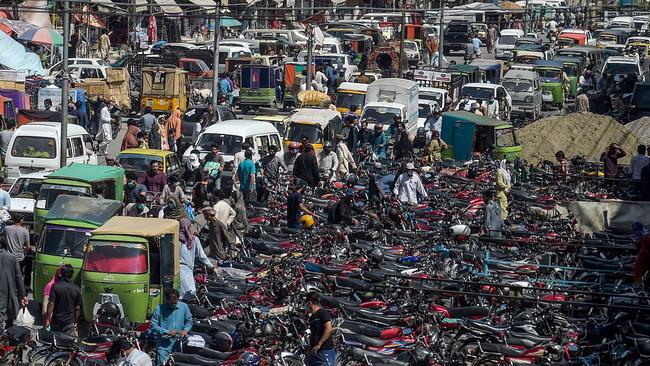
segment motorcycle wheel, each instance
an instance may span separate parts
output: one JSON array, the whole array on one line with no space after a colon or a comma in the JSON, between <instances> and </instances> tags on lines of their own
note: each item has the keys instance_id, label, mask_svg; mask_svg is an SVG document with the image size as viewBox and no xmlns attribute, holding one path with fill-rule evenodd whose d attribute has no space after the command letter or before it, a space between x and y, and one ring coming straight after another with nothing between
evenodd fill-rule
<instances>
[{"instance_id":1,"label":"motorcycle wheel","mask_svg":"<svg viewBox=\"0 0 650 366\"><path fill-rule=\"evenodd\" d=\"M39 351L29 355L29 366L43 366L45 362L46 359L50 356L51 350L49 349L46 349Z\"/></svg>"},{"instance_id":2,"label":"motorcycle wheel","mask_svg":"<svg viewBox=\"0 0 650 366\"><path fill-rule=\"evenodd\" d=\"M117 120L113 119L111 124L112 134L112 138L114 141L117 137L121 128L121 122Z\"/></svg>"},{"instance_id":3,"label":"motorcycle wheel","mask_svg":"<svg viewBox=\"0 0 650 366\"><path fill-rule=\"evenodd\" d=\"M290 356L287 357L283 357L281 361L280 359L278 362L274 363L274 366L303 366L306 364L298 358Z\"/></svg>"},{"instance_id":4,"label":"motorcycle wheel","mask_svg":"<svg viewBox=\"0 0 650 366\"><path fill-rule=\"evenodd\" d=\"M50 360L47 366L83 366L83 363L82 363L77 359L70 360L68 355L67 354Z\"/></svg>"},{"instance_id":5,"label":"motorcycle wheel","mask_svg":"<svg viewBox=\"0 0 650 366\"><path fill-rule=\"evenodd\" d=\"M499 364L498 361L488 357L483 357L481 358L480 358L473 363L472 362L472 366L495 366Z\"/></svg>"}]
</instances>

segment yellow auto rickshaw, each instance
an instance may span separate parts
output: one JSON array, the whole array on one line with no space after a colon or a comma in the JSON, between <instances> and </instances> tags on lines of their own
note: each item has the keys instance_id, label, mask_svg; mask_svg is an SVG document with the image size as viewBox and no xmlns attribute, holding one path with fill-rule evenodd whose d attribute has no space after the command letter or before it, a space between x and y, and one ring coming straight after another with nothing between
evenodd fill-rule
<instances>
[{"instance_id":1,"label":"yellow auto rickshaw","mask_svg":"<svg viewBox=\"0 0 650 366\"><path fill-rule=\"evenodd\" d=\"M323 149L323 144L327 141L333 141L336 134L340 133L342 126L342 120L340 114L336 111L328 109L304 108L298 108L288 119L288 125L286 134L285 134L283 143L286 151L291 142L300 142L305 138L308 143L312 144L317 152Z\"/></svg>"},{"instance_id":2,"label":"yellow auto rickshaw","mask_svg":"<svg viewBox=\"0 0 650 366\"><path fill-rule=\"evenodd\" d=\"M141 108L150 107L154 113L164 113L168 114L179 108L182 112L186 111L188 103L188 89L189 85L186 76L187 72L181 69L169 68L146 67L142 69L142 92L140 98L140 104Z\"/></svg>"}]
</instances>

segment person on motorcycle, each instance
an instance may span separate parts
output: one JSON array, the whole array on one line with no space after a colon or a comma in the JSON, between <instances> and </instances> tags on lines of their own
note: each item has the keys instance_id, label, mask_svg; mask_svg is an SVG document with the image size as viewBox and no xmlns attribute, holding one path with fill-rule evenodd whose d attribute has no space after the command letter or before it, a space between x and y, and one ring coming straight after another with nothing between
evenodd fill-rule
<instances>
[{"instance_id":1,"label":"person on motorcycle","mask_svg":"<svg viewBox=\"0 0 650 366\"><path fill-rule=\"evenodd\" d=\"M431 141L428 145L429 157L430 162L437 162L443 160L441 155L442 151L448 148L448 145L440 138L440 134L437 130L433 130L432 133Z\"/></svg>"},{"instance_id":2,"label":"person on motorcycle","mask_svg":"<svg viewBox=\"0 0 650 366\"><path fill-rule=\"evenodd\" d=\"M128 203L138 202L143 201L147 191L147 187L143 184L138 183L137 180L138 180L137 175L134 171L128 170L125 175L126 175L127 182L125 185L124 193L125 201Z\"/></svg>"},{"instance_id":3,"label":"person on motorcycle","mask_svg":"<svg viewBox=\"0 0 650 366\"><path fill-rule=\"evenodd\" d=\"M220 146L216 144L212 144L210 153L206 155L202 164L203 168L204 179L208 179L210 183L210 187L207 187L211 190L221 190L221 173L223 172L225 165L225 161L223 157L220 152Z\"/></svg>"},{"instance_id":4,"label":"person on motorcycle","mask_svg":"<svg viewBox=\"0 0 650 366\"><path fill-rule=\"evenodd\" d=\"M585 92L590 90L596 86L596 82L593 73L590 69L586 69L583 73L579 78L578 83L581 89L585 91Z\"/></svg>"},{"instance_id":5,"label":"person on motorcycle","mask_svg":"<svg viewBox=\"0 0 650 366\"><path fill-rule=\"evenodd\" d=\"M381 160L386 160L386 151L387 139L383 130L383 125L379 122L375 124L374 130L369 140L371 146L375 155Z\"/></svg>"},{"instance_id":6,"label":"person on motorcycle","mask_svg":"<svg viewBox=\"0 0 650 366\"><path fill-rule=\"evenodd\" d=\"M289 150L283 153L283 161L287 169L287 174L293 174L294 165L297 158L299 154L300 146L299 142L292 141L289 145Z\"/></svg>"},{"instance_id":7,"label":"person on motorcycle","mask_svg":"<svg viewBox=\"0 0 650 366\"><path fill-rule=\"evenodd\" d=\"M179 301L179 292L175 289L171 288L167 288L163 290L164 296L164 303L156 306L151 318L151 331L156 337L156 344L157 364L162 365L166 363L171 353L179 351L182 339L185 338L192 327L192 316L188 305Z\"/></svg>"},{"instance_id":8,"label":"person on motorcycle","mask_svg":"<svg viewBox=\"0 0 650 366\"><path fill-rule=\"evenodd\" d=\"M162 170L160 162L154 160L149 163L149 169L143 174L138 178L138 183L142 184L147 187L147 190L153 192L158 193L162 192L163 188L167 183L167 179L166 176Z\"/></svg>"},{"instance_id":9,"label":"person on motorcycle","mask_svg":"<svg viewBox=\"0 0 650 366\"><path fill-rule=\"evenodd\" d=\"M398 125L402 123L402 119L400 115L395 115L393 119L393 123L389 126L386 132L387 137L395 139L397 137Z\"/></svg>"},{"instance_id":10,"label":"person on motorcycle","mask_svg":"<svg viewBox=\"0 0 650 366\"><path fill-rule=\"evenodd\" d=\"M358 225L359 221L352 216L352 210L363 215L363 211L357 208L354 204L355 191L354 188L349 188L345 191L345 195L339 201L336 205L334 209L332 220L331 224L344 225Z\"/></svg>"},{"instance_id":11,"label":"person on motorcycle","mask_svg":"<svg viewBox=\"0 0 650 366\"><path fill-rule=\"evenodd\" d=\"M289 195L287 201L287 227L294 229L297 229L301 227L300 221L300 217L305 214L314 216L314 213L304 205L304 193L306 184L298 179L296 179L295 185L291 187L292 191Z\"/></svg>"},{"instance_id":12,"label":"person on motorcycle","mask_svg":"<svg viewBox=\"0 0 650 366\"><path fill-rule=\"evenodd\" d=\"M331 181L336 178L336 169L339 163L338 158L336 154L333 150L333 143L330 141L326 141L323 146L323 150L319 153L318 158L318 166L320 171L324 175L325 179Z\"/></svg>"},{"instance_id":13,"label":"person on motorcycle","mask_svg":"<svg viewBox=\"0 0 650 366\"><path fill-rule=\"evenodd\" d=\"M415 171L415 167L413 163L410 162L406 164L406 172L398 176L393 191L394 194L401 203L415 205L418 203L418 198L427 199L428 195L420 177Z\"/></svg>"}]
</instances>

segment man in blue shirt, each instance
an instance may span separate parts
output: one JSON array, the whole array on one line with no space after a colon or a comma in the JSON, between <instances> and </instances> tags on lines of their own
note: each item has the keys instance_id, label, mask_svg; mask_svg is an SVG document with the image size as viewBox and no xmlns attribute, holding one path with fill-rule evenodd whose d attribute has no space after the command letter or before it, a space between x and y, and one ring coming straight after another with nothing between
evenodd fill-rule
<instances>
[{"instance_id":1,"label":"man in blue shirt","mask_svg":"<svg viewBox=\"0 0 650 366\"><path fill-rule=\"evenodd\" d=\"M252 160L253 155L251 150L246 150L244 154L245 154L245 160L240 163L237 170L237 175L239 182L240 186L240 190L246 202L250 199L250 194L254 191L255 183L256 166Z\"/></svg>"},{"instance_id":2,"label":"man in blue shirt","mask_svg":"<svg viewBox=\"0 0 650 366\"><path fill-rule=\"evenodd\" d=\"M153 312L151 319L151 330L156 337L157 361L158 366L164 364L168 359L171 353L180 350L180 343L187 335L192 326L192 316L189 308L185 303L179 302L179 293L176 289L166 288L164 292L165 303L158 305Z\"/></svg>"},{"instance_id":3,"label":"man in blue shirt","mask_svg":"<svg viewBox=\"0 0 650 366\"><path fill-rule=\"evenodd\" d=\"M222 97L226 98L228 105L232 105L232 93L233 91L229 80L226 74L224 74L218 84L219 88L219 93L220 93Z\"/></svg>"},{"instance_id":4,"label":"man in blue shirt","mask_svg":"<svg viewBox=\"0 0 650 366\"><path fill-rule=\"evenodd\" d=\"M90 125L89 120L87 115L83 110L81 101L76 101L75 104L75 110L70 113L71 115L76 117L79 125L80 125L87 131L89 131Z\"/></svg>"},{"instance_id":5,"label":"man in blue shirt","mask_svg":"<svg viewBox=\"0 0 650 366\"><path fill-rule=\"evenodd\" d=\"M8 192L7 192L3 189L0 188L0 209L6 210L8 211L11 205L11 198ZM4 182L4 178L0 176L0 184L1 186Z\"/></svg>"},{"instance_id":6,"label":"man in blue shirt","mask_svg":"<svg viewBox=\"0 0 650 366\"><path fill-rule=\"evenodd\" d=\"M474 36L471 40L472 45L473 47L474 53L477 58L479 58L481 55L480 47L483 45L479 38L476 36Z\"/></svg>"},{"instance_id":7,"label":"man in blue shirt","mask_svg":"<svg viewBox=\"0 0 650 366\"><path fill-rule=\"evenodd\" d=\"M144 108L144 113L141 117L138 124L140 130L145 132L150 133L153 126L157 121L156 117L152 114L152 108L148 106Z\"/></svg>"}]
</instances>

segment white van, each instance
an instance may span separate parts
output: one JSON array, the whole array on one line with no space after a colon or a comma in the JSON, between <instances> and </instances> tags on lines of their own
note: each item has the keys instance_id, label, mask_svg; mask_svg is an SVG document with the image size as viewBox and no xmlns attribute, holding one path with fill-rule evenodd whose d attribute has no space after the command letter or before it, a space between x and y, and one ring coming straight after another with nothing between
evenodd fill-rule
<instances>
[{"instance_id":1,"label":"white van","mask_svg":"<svg viewBox=\"0 0 650 366\"><path fill-rule=\"evenodd\" d=\"M200 153L200 160L204 159L205 155L210 152L212 144L216 144L220 146L220 151L226 164L222 177L231 177L233 173L232 171L234 155L241 150L241 145L245 142L251 146L254 152L254 161L260 160L260 151L268 151L268 147L272 145L276 146L281 154L283 150L281 137L275 126L265 121L247 120L230 120L214 124L203 130L197 138L197 142L189 147L183 154L183 160L187 161L192 150L197 149ZM222 178L222 185L224 181Z\"/></svg>"},{"instance_id":2,"label":"white van","mask_svg":"<svg viewBox=\"0 0 650 366\"><path fill-rule=\"evenodd\" d=\"M13 135L8 147L5 162L8 182L12 183L17 179L27 174L47 170L56 170L60 168L60 160L61 122L33 122L19 127ZM73 163L97 164L97 156L92 146L92 140L90 135L83 127L73 124L68 124L67 161Z\"/></svg>"},{"instance_id":3,"label":"white van","mask_svg":"<svg viewBox=\"0 0 650 366\"><path fill-rule=\"evenodd\" d=\"M611 20L608 26L608 28L630 28L634 29L635 27L634 18L630 16L618 16Z\"/></svg>"},{"instance_id":4,"label":"white van","mask_svg":"<svg viewBox=\"0 0 650 366\"><path fill-rule=\"evenodd\" d=\"M495 46L495 58L503 60L505 59L509 59L512 53L512 51L515 47L516 41L524 36L524 31L520 29L505 29L500 32L500 36L497 40Z\"/></svg>"}]
</instances>

